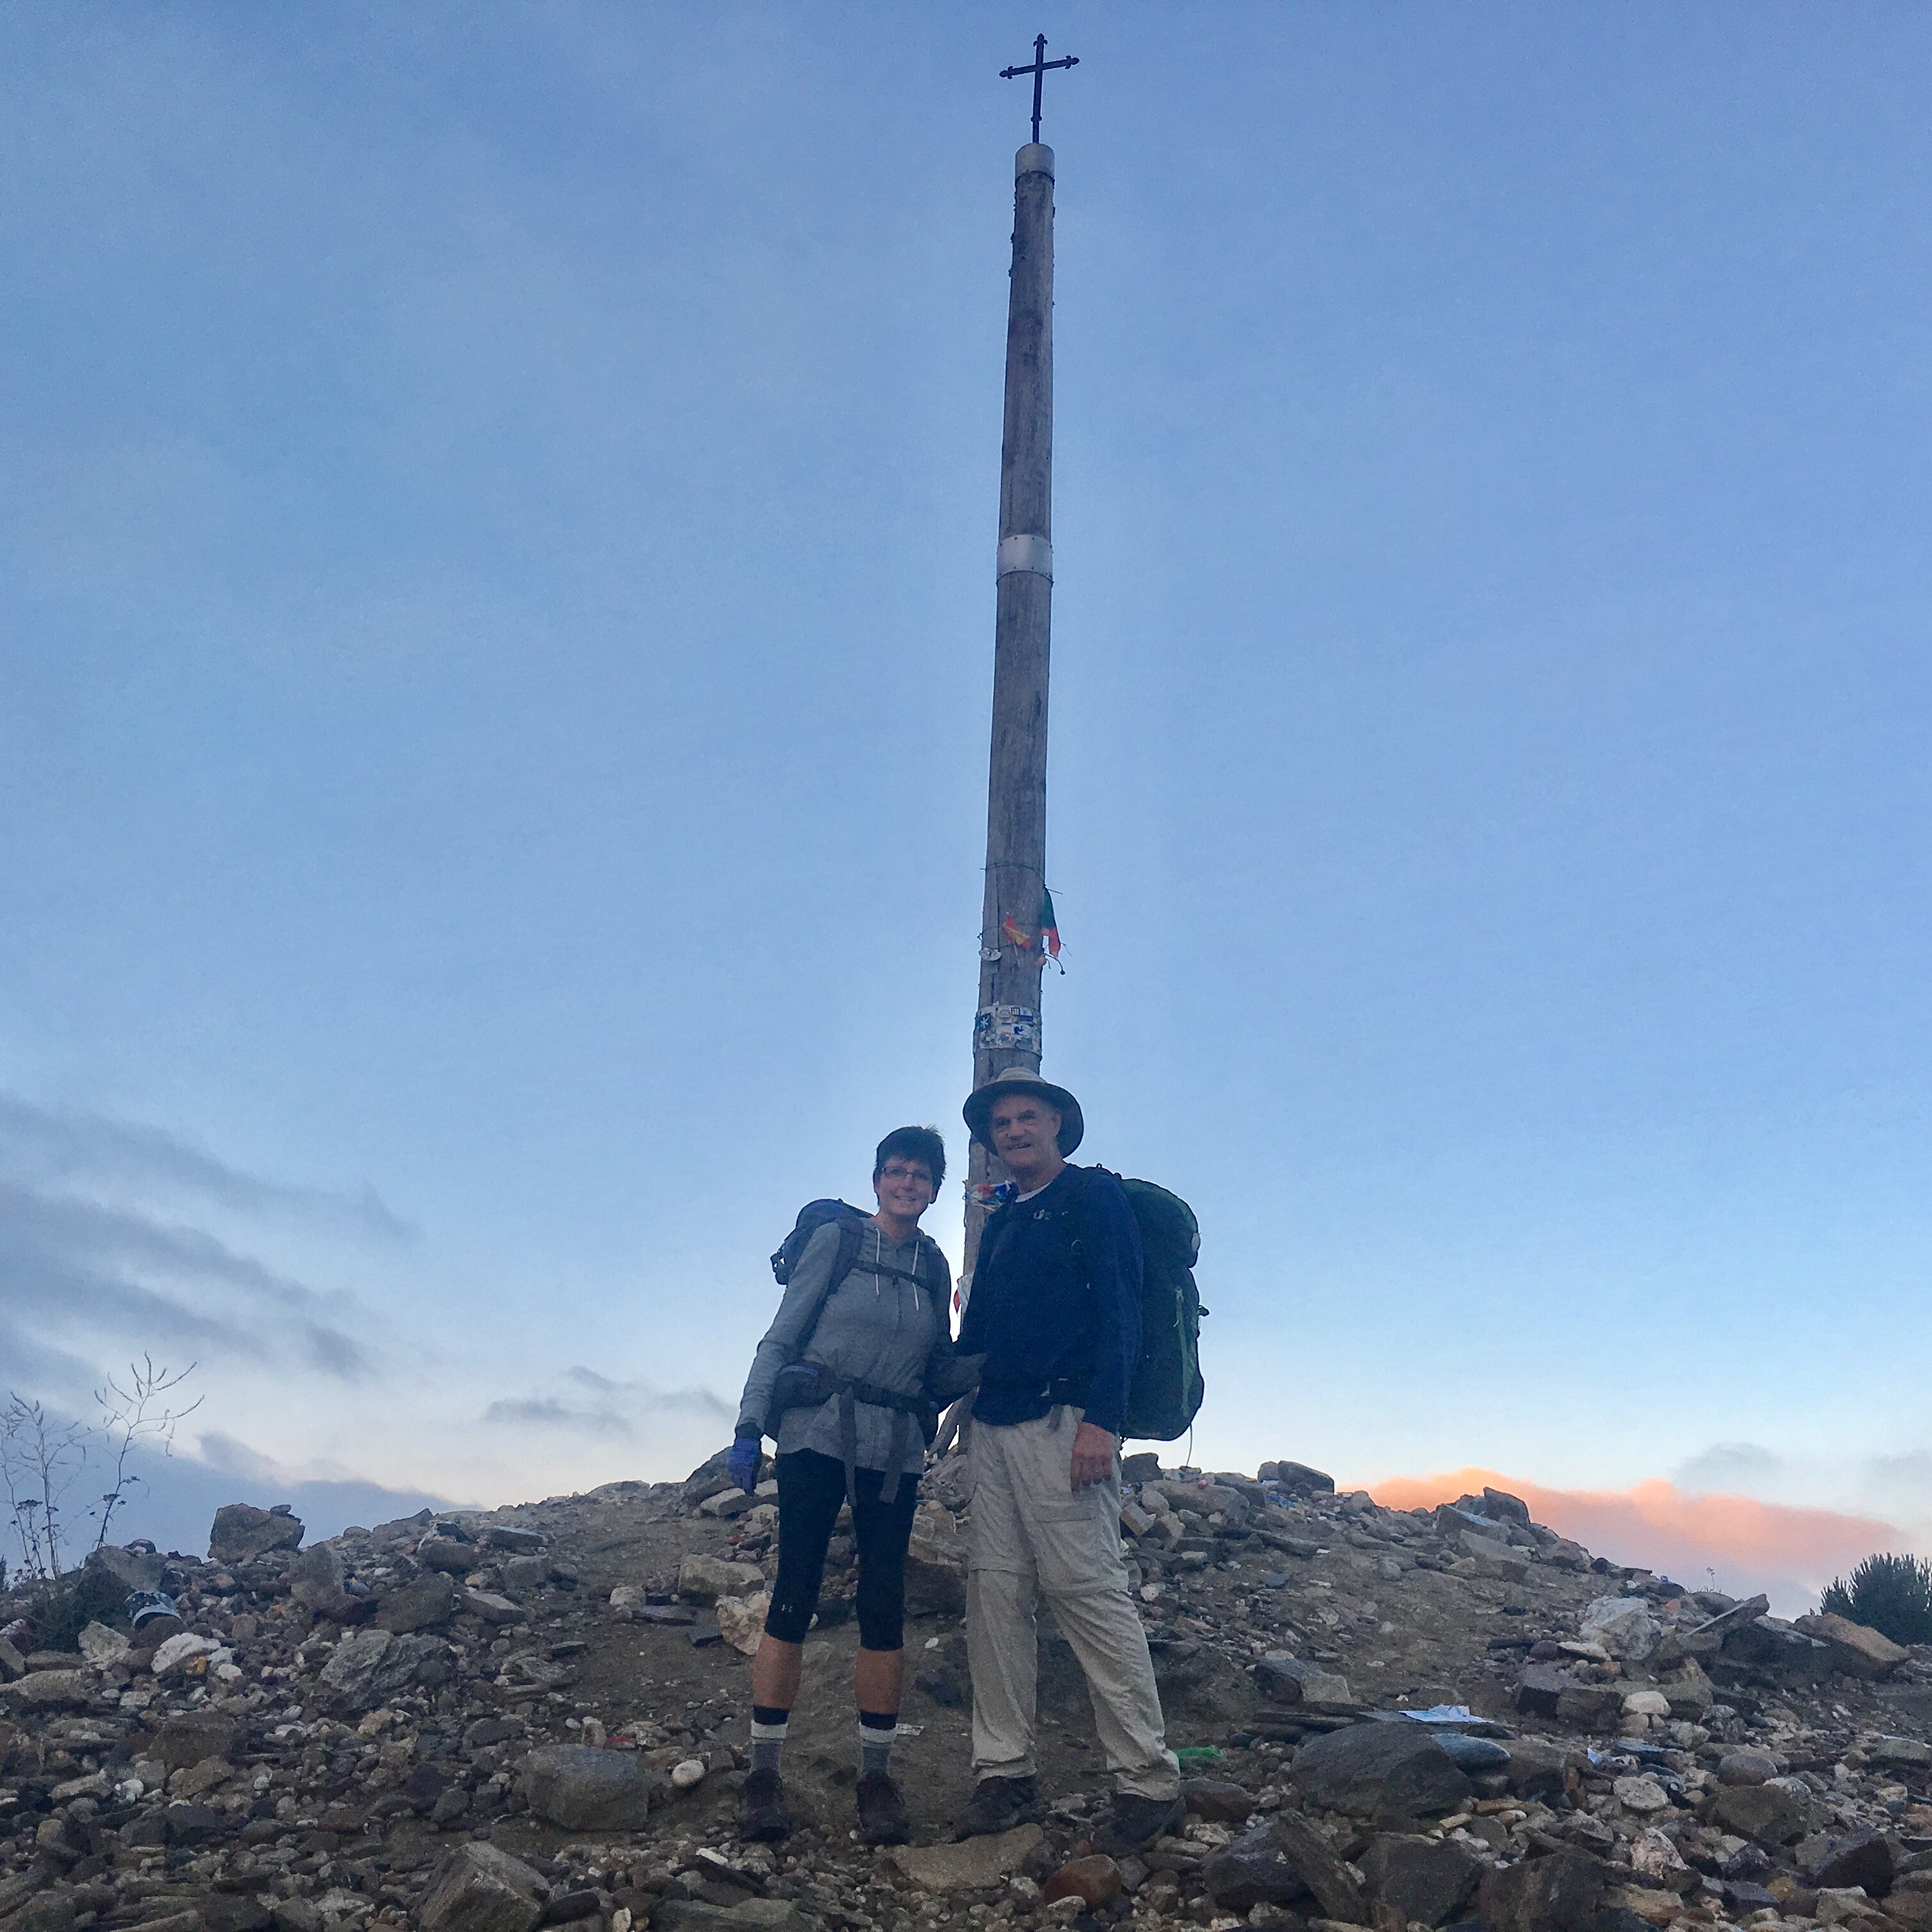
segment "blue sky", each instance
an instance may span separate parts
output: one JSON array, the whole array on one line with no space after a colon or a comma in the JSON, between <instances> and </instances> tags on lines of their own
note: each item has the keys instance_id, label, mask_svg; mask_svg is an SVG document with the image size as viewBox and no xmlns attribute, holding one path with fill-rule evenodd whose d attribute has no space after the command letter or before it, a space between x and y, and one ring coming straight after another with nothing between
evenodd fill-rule
<instances>
[{"instance_id":1,"label":"blue sky","mask_svg":"<svg viewBox=\"0 0 1932 1932\"><path fill-rule=\"evenodd\" d=\"M981 854L1006 238L1024 89L994 78L1042 30L1082 64L1048 88L1059 176L1055 653L1048 857L1070 969L1046 993L1048 1067L1082 1096L1094 1159L1176 1186L1202 1216L1211 1396L1195 1446L1210 1463L1288 1454L1356 1479L1477 1464L1598 1488L1676 1474L1918 1521L1928 1357L1928 18L1908 7L1079 6L77 7L10 12L0 151L0 1357L62 1402L134 1349L200 1358L215 1464L488 1500L687 1466L714 1444L773 1296L764 1260L803 1198L863 1190L872 1142L902 1120L938 1120L962 1165Z\"/></svg>"}]
</instances>

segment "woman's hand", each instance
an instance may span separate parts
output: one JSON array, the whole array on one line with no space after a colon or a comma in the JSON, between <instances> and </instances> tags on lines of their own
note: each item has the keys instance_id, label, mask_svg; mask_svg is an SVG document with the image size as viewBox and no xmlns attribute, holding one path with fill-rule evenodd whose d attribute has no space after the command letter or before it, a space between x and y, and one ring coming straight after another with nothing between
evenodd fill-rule
<instances>
[{"instance_id":1,"label":"woman's hand","mask_svg":"<svg viewBox=\"0 0 1932 1932\"><path fill-rule=\"evenodd\" d=\"M735 1438L728 1457L727 1472L732 1480L747 1494L756 1493L762 1450L760 1437L743 1436Z\"/></svg>"},{"instance_id":2,"label":"woman's hand","mask_svg":"<svg viewBox=\"0 0 1932 1932\"><path fill-rule=\"evenodd\" d=\"M1076 1492L1106 1480L1112 1473L1118 1444L1114 1435L1098 1426L1082 1421L1078 1427L1072 1453L1070 1473L1071 1487Z\"/></svg>"}]
</instances>

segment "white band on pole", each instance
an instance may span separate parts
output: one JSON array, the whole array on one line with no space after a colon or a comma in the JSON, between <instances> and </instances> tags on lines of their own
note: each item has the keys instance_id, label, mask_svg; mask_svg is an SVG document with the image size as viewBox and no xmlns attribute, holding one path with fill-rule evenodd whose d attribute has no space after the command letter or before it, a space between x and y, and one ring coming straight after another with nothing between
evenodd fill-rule
<instances>
[{"instance_id":1,"label":"white band on pole","mask_svg":"<svg viewBox=\"0 0 1932 1932\"><path fill-rule=\"evenodd\" d=\"M1049 540L1034 534L1020 534L1004 537L998 544L997 577L1021 572L1031 572L1052 582L1053 577L1052 548Z\"/></svg>"},{"instance_id":2,"label":"white band on pole","mask_svg":"<svg viewBox=\"0 0 1932 1932\"><path fill-rule=\"evenodd\" d=\"M1054 174L1054 159L1053 150L1044 143L1030 143L1022 145L1017 151L1016 158L1016 178L1033 172L1042 172L1052 178Z\"/></svg>"}]
</instances>

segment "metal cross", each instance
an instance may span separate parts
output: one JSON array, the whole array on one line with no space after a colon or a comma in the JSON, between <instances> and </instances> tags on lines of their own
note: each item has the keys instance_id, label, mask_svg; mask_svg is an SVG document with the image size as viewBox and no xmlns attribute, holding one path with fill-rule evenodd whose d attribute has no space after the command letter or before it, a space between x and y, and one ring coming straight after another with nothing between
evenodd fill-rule
<instances>
[{"instance_id":1,"label":"metal cross","mask_svg":"<svg viewBox=\"0 0 1932 1932\"><path fill-rule=\"evenodd\" d=\"M1047 38L1042 34L1036 38L1034 61L1028 66L1011 68L1001 70L1000 77L1008 79L1029 74L1033 77L1032 141L1036 145L1040 142L1043 76L1046 71L1070 68L1078 63L1077 57L1070 56L1049 62L1044 58Z\"/></svg>"}]
</instances>

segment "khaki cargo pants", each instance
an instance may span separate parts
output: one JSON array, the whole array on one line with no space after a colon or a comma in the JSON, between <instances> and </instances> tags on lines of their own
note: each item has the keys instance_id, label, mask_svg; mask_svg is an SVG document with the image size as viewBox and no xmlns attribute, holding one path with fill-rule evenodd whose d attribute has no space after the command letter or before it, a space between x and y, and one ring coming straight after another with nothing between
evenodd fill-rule
<instances>
[{"instance_id":1,"label":"khaki cargo pants","mask_svg":"<svg viewBox=\"0 0 1932 1932\"><path fill-rule=\"evenodd\" d=\"M1041 1593L1087 1678L1100 1744L1120 1791L1156 1798L1172 1796L1180 1788L1178 1761L1166 1746L1162 1714L1144 1630L1130 1595L1120 1549L1118 1464L1108 1480L1076 1494L1070 1487L1070 1456L1082 1412L1062 1406L1037 1420L1008 1426L970 1423L967 1633L973 1692L974 1768L976 1778L1034 1776L1036 1692L1036 1610Z\"/></svg>"}]
</instances>

